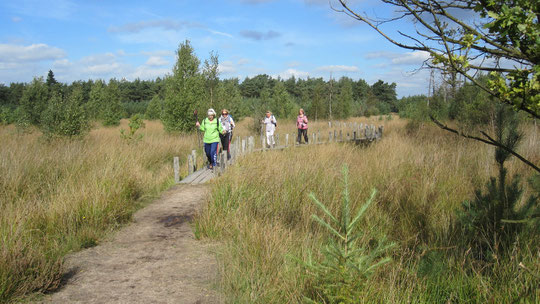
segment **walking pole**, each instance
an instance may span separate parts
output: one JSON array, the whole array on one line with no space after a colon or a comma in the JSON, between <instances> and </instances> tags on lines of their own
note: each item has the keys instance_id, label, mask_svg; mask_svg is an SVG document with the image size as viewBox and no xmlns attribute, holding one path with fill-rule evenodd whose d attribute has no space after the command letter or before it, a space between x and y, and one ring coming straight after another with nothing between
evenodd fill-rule
<instances>
[{"instance_id":1,"label":"walking pole","mask_svg":"<svg viewBox=\"0 0 540 304\"><path fill-rule=\"evenodd\" d=\"M200 128L197 128L197 133L198 145L201 150L202 148L200 140ZM194 112L194 116L196 120L197 123L198 121L198 112L196 109Z\"/></svg>"}]
</instances>

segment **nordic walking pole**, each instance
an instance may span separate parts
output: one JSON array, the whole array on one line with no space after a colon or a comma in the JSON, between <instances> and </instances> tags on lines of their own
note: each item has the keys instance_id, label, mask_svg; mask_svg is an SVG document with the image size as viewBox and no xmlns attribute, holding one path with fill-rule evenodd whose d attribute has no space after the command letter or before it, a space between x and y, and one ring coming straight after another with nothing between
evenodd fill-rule
<instances>
[{"instance_id":1,"label":"nordic walking pole","mask_svg":"<svg viewBox=\"0 0 540 304\"><path fill-rule=\"evenodd\" d=\"M200 141L200 130L201 129L197 128L197 133L198 145L200 149L202 149ZM196 120L197 123L198 121L198 112L196 109L194 112L194 116Z\"/></svg>"}]
</instances>

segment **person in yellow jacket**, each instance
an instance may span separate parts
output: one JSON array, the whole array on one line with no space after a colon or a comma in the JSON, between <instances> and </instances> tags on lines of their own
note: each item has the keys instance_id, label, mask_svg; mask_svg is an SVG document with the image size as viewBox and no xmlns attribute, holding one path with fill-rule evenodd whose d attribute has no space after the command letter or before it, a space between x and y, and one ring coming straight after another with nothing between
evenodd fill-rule
<instances>
[{"instance_id":1,"label":"person in yellow jacket","mask_svg":"<svg viewBox=\"0 0 540 304\"><path fill-rule=\"evenodd\" d=\"M217 155L218 147L220 140L220 134L224 134L225 132L220 122L216 117L216 113L214 109L210 108L208 111L208 117L203 120L202 123L196 122L196 127L199 127L202 132L204 132L203 143L204 141L204 149L209 163L207 167L208 169L212 169L216 166L217 160Z\"/></svg>"}]
</instances>

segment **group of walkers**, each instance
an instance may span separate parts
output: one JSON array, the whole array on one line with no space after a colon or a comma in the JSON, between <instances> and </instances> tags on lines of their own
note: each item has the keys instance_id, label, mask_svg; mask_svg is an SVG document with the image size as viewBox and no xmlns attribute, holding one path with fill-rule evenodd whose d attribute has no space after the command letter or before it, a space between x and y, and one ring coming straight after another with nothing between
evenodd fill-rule
<instances>
[{"instance_id":1,"label":"group of walkers","mask_svg":"<svg viewBox=\"0 0 540 304\"><path fill-rule=\"evenodd\" d=\"M213 169L217 164L217 156L219 149L219 145L221 142L222 150L227 151L227 158L231 159L230 148L230 143L232 139L233 131L235 124L233 119L229 114L228 110L224 109L221 111L221 115L218 119L215 110L211 108L207 113L208 117L203 120L202 123L196 122L196 125L204 134L203 140L205 153L208 160L207 169ZM266 136L266 142L268 147L275 147L275 141L274 134L277 127L277 120L271 112L267 111L264 118L261 122L265 128ZM306 144L308 143L308 119L303 109L300 109L297 117L296 124L298 132L297 143L301 144L302 136Z\"/></svg>"}]
</instances>

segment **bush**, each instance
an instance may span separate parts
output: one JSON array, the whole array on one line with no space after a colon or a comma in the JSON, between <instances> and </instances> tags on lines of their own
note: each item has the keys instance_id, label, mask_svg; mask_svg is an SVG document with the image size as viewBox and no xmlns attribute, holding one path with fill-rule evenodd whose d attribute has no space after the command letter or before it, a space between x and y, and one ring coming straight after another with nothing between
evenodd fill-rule
<instances>
[{"instance_id":1,"label":"bush","mask_svg":"<svg viewBox=\"0 0 540 304\"><path fill-rule=\"evenodd\" d=\"M89 128L89 119L83 106L83 97L81 88L76 87L68 98L63 98L57 93L53 93L53 94L46 109L42 115L42 123L40 127L43 132L46 136L65 136L70 137L83 135Z\"/></svg>"},{"instance_id":2,"label":"bush","mask_svg":"<svg viewBox=\"0 0 540 304\"><path fill-rule=\"evenodd\" d=\"M156 94L148 104L146 108L145 117L150 120L160 119L163 109L163 99L162 99Z\"/></svg>"},{"instance_id":3,"label":"bush","mask_svg":"<svg viewBox=\"0 0 540 304\"><path fill-rule=\"evenodd\" d=\"M0 124L10 124L15 123L16 119L15 113L15 109L11 107L7 106L4 106L0 107Z\"/></svg>"}]
</instances>

